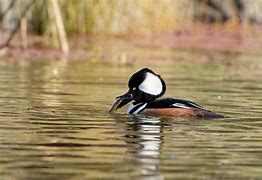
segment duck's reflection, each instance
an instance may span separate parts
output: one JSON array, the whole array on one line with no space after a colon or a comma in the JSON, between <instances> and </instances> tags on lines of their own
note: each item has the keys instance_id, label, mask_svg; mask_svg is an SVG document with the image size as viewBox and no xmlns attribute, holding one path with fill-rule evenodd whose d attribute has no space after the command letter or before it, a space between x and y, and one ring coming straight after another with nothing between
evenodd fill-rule
<instances>
[{"instance_id":1,"label":"duck's reflection","mask_svg":"<svg viewBox=\"0 0 262 180\"><path fill-rule=\"evenodd\" d=\"M128 163L131 165L130 167L133 175L141 175L148 176L161 177L159 168L161 151L162 146L164 142L163 131L163 127L164 127L162 123L161 118L154 117L150 117L130 116L125 122L118 120L117 122L123 127L124 133L124 139L127 145L127 149L126 158L128 159Z\"/></svg>"}]
</instances>

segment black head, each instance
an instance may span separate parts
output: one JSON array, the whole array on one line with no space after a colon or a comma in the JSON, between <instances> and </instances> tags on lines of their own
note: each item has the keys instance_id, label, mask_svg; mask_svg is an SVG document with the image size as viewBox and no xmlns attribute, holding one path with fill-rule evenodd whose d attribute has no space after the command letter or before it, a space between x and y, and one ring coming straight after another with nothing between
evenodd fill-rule
<instances>
[{"instance_id":1,"label":"black head","mask_svg":"<svg viewBox=\"0 0 262 180\"><path fill-rule=\"evenodd\" d=\"M147 68L144 68L133 74L130 78L128 84L129 89L127 93L121 96L117 97L116 101L113 105L110 111L111 112L123 106L133 100L136 101L133 103L148 102L152 101L158 98L164 94L166 90L166 86L165 83L161 77L153 72L153 71Z\"/></svg>"}]
</instances>

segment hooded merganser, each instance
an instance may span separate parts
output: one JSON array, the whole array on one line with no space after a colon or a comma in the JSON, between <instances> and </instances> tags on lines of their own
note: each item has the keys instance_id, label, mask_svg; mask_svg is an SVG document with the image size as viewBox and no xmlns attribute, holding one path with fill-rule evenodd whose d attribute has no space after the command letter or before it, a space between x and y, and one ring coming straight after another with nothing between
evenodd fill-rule
<instances>
[{"instance_id":1,"label":"hooded merganser","mask_svg":"<svg viewBox=\"0 0 262 180\"><path fill-rule=\"evenodd\" d=\"M129 88L128 92L121 96L118 96L109 111L111 113L122 107L133 100L134 102L129 106L128 110L128 114L142 114L156 116L170 116L180 118L223 118L224 116L205 109L201 106L191 101L179 99L165 98L157 99L164 94L166 90L166 86L164 80L157 74L148 68L144 68L133 74L129 80L128 85Z\"/></svg>"}]
</instances>

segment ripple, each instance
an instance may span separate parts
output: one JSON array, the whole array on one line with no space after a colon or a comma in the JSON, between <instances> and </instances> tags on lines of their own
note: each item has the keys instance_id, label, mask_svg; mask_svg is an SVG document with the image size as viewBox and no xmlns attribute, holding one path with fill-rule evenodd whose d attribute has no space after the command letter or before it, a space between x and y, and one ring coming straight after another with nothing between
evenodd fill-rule
<instances>
[{"instance_id":1,"label":"ripple","mask_svg":"<svg viewBox=\"0 0 262 180\"><path fill-rule=\"evenodd\" d=\"M102 179L198 179L261 179L261 168L262 146L261 142L262 130L261 82L258 70L249 70L248 64L244 64L241 68L248 72L244 76L233 66L199 63L193 64L182 62L171 62L161 63L157 62L141 63L131 67L118 67L102 65L94 65L82 62L69 62L63 67L52 61L34 62L22 67L17 64L0 64L1 73L0 106L0 176L6 179L93 179L98 177ZM156 68L167 81L167 96L189 99L197 102L211 110L232 117L224 119L201 121L197 120L187 121L183 120L154 117L130 116L125 114L125 109L116 114L108 114L107 110L115 97L127 90L126 83L129 74L143 66ZM54 76L52 72L52 68L58 68L58 75ZM120 78L119 69L124 75Z\"/></svg>"}]
</instances>

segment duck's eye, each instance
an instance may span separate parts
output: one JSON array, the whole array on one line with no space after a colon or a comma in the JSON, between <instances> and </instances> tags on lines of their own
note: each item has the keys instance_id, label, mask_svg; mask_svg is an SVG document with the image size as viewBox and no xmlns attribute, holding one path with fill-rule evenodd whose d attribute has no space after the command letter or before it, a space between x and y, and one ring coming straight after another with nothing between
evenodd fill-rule
<instances>
[{"instance_id":1,"label":"duck's eye","mask_svg":"<svg viewBox=\"0 0 262 180\"><path fill-rule=\"evenodd\" d=\"M133 87L132 90L135 91L136 89L136 87Z\"/></svg>"}]
</instances>

